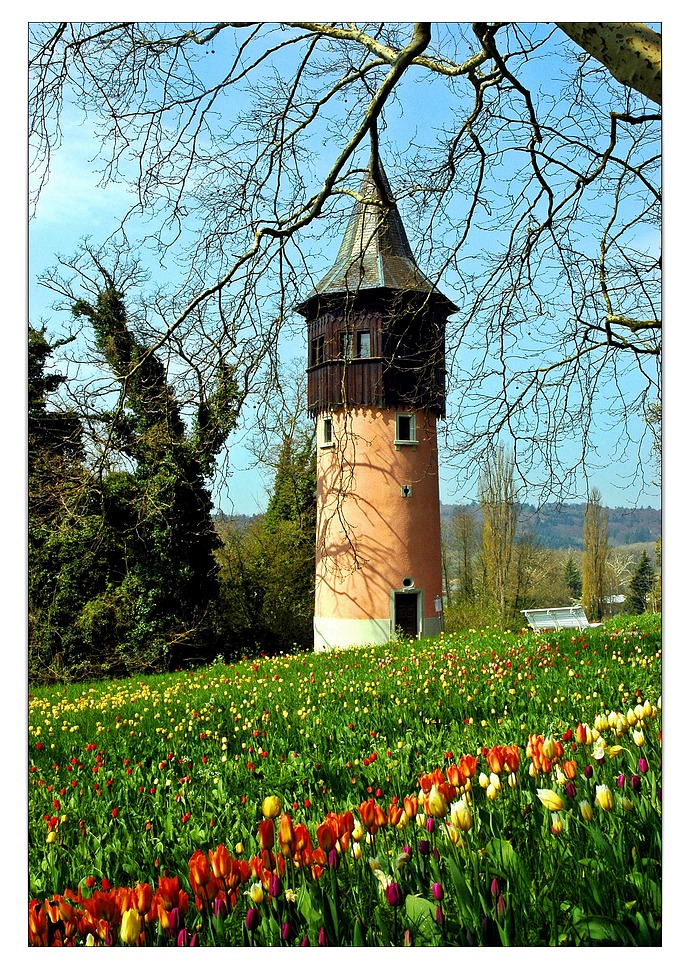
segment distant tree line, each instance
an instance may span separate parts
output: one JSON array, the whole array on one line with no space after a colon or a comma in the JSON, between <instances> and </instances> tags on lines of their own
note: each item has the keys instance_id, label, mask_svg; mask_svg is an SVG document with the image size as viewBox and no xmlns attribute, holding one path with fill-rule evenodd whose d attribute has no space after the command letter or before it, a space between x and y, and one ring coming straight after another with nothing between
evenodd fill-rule
<instances>
[{"instance_id":1,"label":"distant tree line","mask_svg":"<svg viewBox=\"0 0 690 969\"><path fill-rule=\"evenodd\" d=\"M581 519L582 535L580 548L556 549L545 547L525 523L531 519L522 515L514 481L515 465L505 450L500 447L488 456L480 474L477 506L464 506L443 523L443 560L446 629L451 631L494 624L518 630L524 626L523 609L582 604L590 621L606 618L617 612L641 613L647 610L658 611L661 607L661 578L644 549L639 559L622 549L613 549L609 540L607 510L602 507L599 489L592 488ZM661 560L660 539L657 543L657 566Z\"/></svg>"}]
</instances>

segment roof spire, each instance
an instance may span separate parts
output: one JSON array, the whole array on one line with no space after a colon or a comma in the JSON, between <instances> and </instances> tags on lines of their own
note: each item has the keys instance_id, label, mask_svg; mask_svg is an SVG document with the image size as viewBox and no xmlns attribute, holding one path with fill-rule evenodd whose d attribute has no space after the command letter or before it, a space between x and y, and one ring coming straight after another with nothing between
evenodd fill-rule
<instances>
[{"instance_id":1,"label":"roof spire","mask_svg":"<svg viewBox=\"0 0 690 969\"><path fill-rule=\"evenodd\" d=\"M355 202L335 263L301 305L318 296L356 293L362 290L382 289L428 293L445 299L417 265L385 173L376 152L373 150L359 190L360 199Z\"/></svg>"}]
</instances>

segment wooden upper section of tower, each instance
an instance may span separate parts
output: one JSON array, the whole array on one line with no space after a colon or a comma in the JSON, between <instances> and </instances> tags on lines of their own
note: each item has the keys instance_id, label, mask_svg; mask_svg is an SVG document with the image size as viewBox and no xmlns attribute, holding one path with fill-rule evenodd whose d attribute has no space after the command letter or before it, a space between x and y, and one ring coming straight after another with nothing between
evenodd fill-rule
<instances>
[{"instance_id":1,"label":"wooden upper section of tower","mask_svg":"<svg viewBox=\"0 0 690 969\"><path fill-rule=\"evenodd\" d=\"M418 267L383 169L372 158L360 188L361 199L355 203L334 265L296 310L306 317L308 328L308 405L312 415L344 406L365 406L428 409L442 417L445 407L445 321L456 309Z\"/></svg>"}]
</instances>

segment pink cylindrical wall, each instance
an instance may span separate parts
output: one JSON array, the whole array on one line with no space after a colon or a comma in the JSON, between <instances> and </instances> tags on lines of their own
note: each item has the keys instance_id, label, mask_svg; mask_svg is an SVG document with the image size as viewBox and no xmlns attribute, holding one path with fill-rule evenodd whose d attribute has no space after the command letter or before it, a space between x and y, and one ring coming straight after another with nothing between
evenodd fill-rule
<instances>
[{"instance_id":1,"label":"pink cylindrical wall","mask_svg":"<svg viewBox=\"0 0 690 969\"><path fill-rule=\"evenodd\" d=\"M319 419L315 617L349 620L388 620L391 615L391 593L412 580L414 589L422 593L420 601L424 619L437 617L435 602L442 592L440 521L436 417L427 411L415 411L416 443L396 443L396 409L361 408L348 411L341 409L324 416L332 422L332 444L324 447L322 433L323 414Z\"/></svg>"}]
</instances>

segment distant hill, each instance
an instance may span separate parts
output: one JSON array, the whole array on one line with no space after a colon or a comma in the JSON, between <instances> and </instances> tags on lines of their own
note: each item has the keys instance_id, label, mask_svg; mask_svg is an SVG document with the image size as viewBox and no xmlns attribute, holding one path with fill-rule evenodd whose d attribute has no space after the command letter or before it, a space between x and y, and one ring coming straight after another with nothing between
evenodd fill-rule
<instances>
[{"instance_id":1,"label":"distant hill","mask_svg":"<svg viewBox=\"0 0 690 969\"><path fill-rule=\"evenodd\" d=\"M557 549L582 549L584 516L586 503L576 504L547 504L538 509L530 504L522 506L519 519L519 527L521 531L529 532L539 544L546 548ZM607 508L609 547L655 542L661 535L661 510L649 507L639 509L617 508ZM481 510L478 504L447 505L441 504L441 519L448 521L458 512L471 513L480 523L482 519Z\"/></svg>"}]
</instances>

